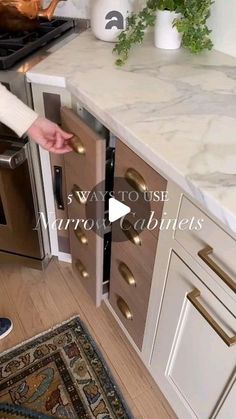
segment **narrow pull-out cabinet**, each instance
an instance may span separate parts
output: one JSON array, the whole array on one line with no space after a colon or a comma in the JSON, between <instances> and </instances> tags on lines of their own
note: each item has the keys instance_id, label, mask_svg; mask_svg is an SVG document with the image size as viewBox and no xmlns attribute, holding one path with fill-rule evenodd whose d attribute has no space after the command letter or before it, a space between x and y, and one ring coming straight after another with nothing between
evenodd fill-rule
<instances>
[{"instance_id":1,"label":"narrow pull-out cabinet","mask_svg":"<svg viewBox=\"0 0 236 419\"><path fill-rule=\"evenodd\" d=\"M69 227L70 247L74 269L78 277L81 282L88 292L97 306L100 304L102 298L103 278L104 246L104 237L93 231L90 227L86 227L83 221L87 218L87 207L88 203L86 199L81 199L82 196L81 191L87 194L92 191L98 183L100 192L105 186L105 173L106 151L106 141L92 129L76 114L70 109L62 107L61 112L62 125L65 130L73 134L71 142L74 151L65 155L65 166L68 213L69 220L76 220L78 223L70 222ZM94 217L94 221L103 217L104 210L100 201L97 208L95 204L93 213Z\"/></svg>"},{"instance_id":2,"label":"narrow pull-out cabinet","mask_svg":"<svg viewBox=\"0 0 236 419\"><path fill-rule=\"evenodd\" d=\"M236 401L232 399L235 392L236 358L236 311L232 312L227 309L223 295L221 302L211 291L190 269L173 251L171 258L160 318L151 363L152 374L169 400L180 419L188 419L192 418L203 419L217 418L224 419L234 419L236 414Z\"/></svg>"},{"instance_id":3,"label":"narrow pull-out cabinet","mask_svg":"<svg viewBox=\"0 0 236 419\"><path fill-rule=\"evenodd\" d=\"M122 191L126 197L128 192L132 198L134 192L138 193L138 199L141 199L141 203L136 206L129 198L125 203L131 207L132 214L128 214L124 220L128 220L129 225L122 230L122 224L118 224L113 223L112 230L112 252L110 289L109 300L110 304L129 335L140 351L142 350L151 286L153 270L155 260L159 231L158 227L154 230L150 231L146 228L137 232L135 220L141 218L148 219L152 210L158 221L161 219L164 201L154 202L153 200L144 215L140 208L144 202L144 193L150 194L154 191L161 191L165 192L167 188L167 181L121 141L117 139L116 144L115 175L114 182L114 192L115 196L122 197Z\"/></svg>"}]
</instances>

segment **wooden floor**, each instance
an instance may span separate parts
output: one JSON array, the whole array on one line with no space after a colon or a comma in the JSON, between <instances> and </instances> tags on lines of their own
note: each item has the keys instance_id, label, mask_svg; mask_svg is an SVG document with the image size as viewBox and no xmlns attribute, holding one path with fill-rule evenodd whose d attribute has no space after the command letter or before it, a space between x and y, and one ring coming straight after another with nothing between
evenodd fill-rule
<instances>
[{"instance_id":1,"label":"wooden floor","mask_svg":"<svg viewBox=\"0 0 236 419\"><path fill-rule=\"evenodd\" d=\"M91 334L99 346L133 414L136 419L165 419L176 418L160 391L130 345L105 305L98 309L95 308L73 272L70 264L60 263L53 260L44 273L25 268L1 266L0 271L0 316L10 316L14 322L14 328L11 334L0 342L0 352L13 346L69 318L74 315L78 314L87 326Z\"/></svg>"}]
</instances>

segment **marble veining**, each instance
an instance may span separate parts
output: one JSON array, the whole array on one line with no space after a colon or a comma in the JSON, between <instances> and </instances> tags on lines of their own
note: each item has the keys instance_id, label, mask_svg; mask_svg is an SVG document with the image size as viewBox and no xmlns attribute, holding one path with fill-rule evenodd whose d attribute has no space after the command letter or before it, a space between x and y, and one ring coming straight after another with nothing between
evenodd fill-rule
<instances>
[{"instance_id":1,"label":"marble veining","mask_svg":"<svg viewBox=\"0 0 236 419\"><path fill-rule=\"evenodd\" d=\"M204 53L198 56L193 56L184 50L174 51L165 51L154 48L150 33L144 45L135 49L126 66L120 69L115 67L112 52L113 45L99 41L88 31L77 38L45 60L28 73L28 78L31 82L66 86L78 99L89 110L128 145L156 169L162 171L164 175L173 180L188 193L197 199L212 213L236 233L236 59L215 51Z\"/></svg>"}]
</instances>

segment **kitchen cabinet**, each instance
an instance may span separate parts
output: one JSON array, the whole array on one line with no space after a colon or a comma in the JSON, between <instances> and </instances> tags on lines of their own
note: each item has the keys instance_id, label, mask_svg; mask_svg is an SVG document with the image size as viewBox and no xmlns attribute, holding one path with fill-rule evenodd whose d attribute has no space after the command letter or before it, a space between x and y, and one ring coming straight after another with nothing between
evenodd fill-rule
<instances>
[{"instance_id":1,"label":"kitchen cabinet","mask_svg":"<svg viewBox=\"0 0 236 419\"><path fill-rule=\"evenodd\" d=\"M190 200L183 196L180 206L178 220L194 218L200 221L202 228L199 228L200 224L191 230L184 230L178 229L175 234L175 238L197 261L206 271L210 275L215 279L226 292L236 292L236 283L235 279L236 265L236 261L235 257L236 253L236 240L232 235L227 233L219 226L203 211L191 202Z\"/></svg>"},{"instance_id":2,"label":"kitchen cabinet","mask_svg":"<svg viewBox=\"0 0 236 419\"><path fill-rule=\"evenodd\" d=\"M116 150L114 186L114 192L115 196L122 196L121 192L130 193L137 192L141 203L133 205L131 200L127 199L125 203L130 206L133 213L137 211L136 216L129 214L124 218L130 223L128 228L120 229L120 223L113 223L112 230L112 247L111 251L112 257L109 302L120 321L140 351L142 350L152 278L154 264L158 240L159 228L150 231L146 228L142 231L135 230L135 223L140 216L149 217L152 210L157 220L161 219L164 201L151 202L150 206L144 214L140 210L140 206L143 206L144 202L143 196L154 191L161 191L165 192L167 188L167 181L160 174L155 171L120 140L116 140Z\"/></svg>"},{"instance_id":3,"label":"kitchen cabinet","mask_svg":"<svg viewBox=\"0 0 236 419\"><path fill-rule=\"evenodd\" d=\"M161 313L151 360L151 369L154 377L166 395L172 406L181 419L197 418L204 419L219 417L226 419L235 418L236 408L235 399L233 410L228 409L226 400L222 407L222 412L215 416L219 404L227 391L233 376L236 374L236 311L230 312L224 304L224 294L221 302L204 283L204 280L195 275L187 265L173 252L171 256Z\"/></svg>"},{"instance_id":4,"label":"kitchen cabinet","mask_svg":"<svg viewBox=\"0 0 236 419\"><path fill-rule=\"evenodd\" d=\"M166 179L161 170L156 170L121 140L117 138L112 149L102 126L96 119L78 104L77 100L56 88L51 93L60 92L62 112L58 117L58 98L54 97L57 111L55 116L65 129L73 133L73 152L63 157L63 165L55 161L55 166L61 166L63 170L65 212L68 218L86 218L87 202L79 199L79 191L93 189L96 184L102 182L102 189L113 189L113 170L106 170L106 158L110 152L115 155L114 192L120 188L119 178L123 180L122 187L141 192L154 191L168 192L169 201L151 202L150 209L160 223L162 218L179 221L193 218L204 221L201 228L191 229L144 230L141 234L134 228L134 220L129 213L130 234L119 231L123 238L120 242L116 236L117 231L112 227L112 244L110 231L108 240L80 226L76 229L69 228L69 247L78 281L81 281L97 306L104 300L122 329L177 414L180 419L234 419L236 412L236 352L235 336L236 332L235 265L236 240L234 234L220 223L170 179ZM57 206L57 199L52 198L47 185L54 163L50 162L51 172L44 170L46 158L42 157L43 176L45 180L48 211ZM44 105L45 94L50 92L50 87L41 86L39 105L50 114L53 107L48 105L48 96ZM96 209L95 214L107 214L107 205ZM72 196L72 203L68 205L67 195ZM38 86L33 86L37 98Z\"/></svg>"}]
</instances>

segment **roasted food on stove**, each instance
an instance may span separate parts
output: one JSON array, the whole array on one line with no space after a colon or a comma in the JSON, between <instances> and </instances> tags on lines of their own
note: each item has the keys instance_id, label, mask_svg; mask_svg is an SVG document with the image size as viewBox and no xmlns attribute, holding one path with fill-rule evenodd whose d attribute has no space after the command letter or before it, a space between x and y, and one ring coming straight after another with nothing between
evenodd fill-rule
<instances>
[{"instance_id":1,"label":"roasted food on stove","mask_svg":"<svg viewBox=\"0 0 236 419\"><path fill-rule=\"evenodd\" d=\"M48 7L44 9L42 7L42 0L0 0L0 30L6 30L14 32L22 30L33 30L37 25L37 18L42 18L51 19L57 5L61 0L52 0Z\"/></svg>"}]
</instances>

